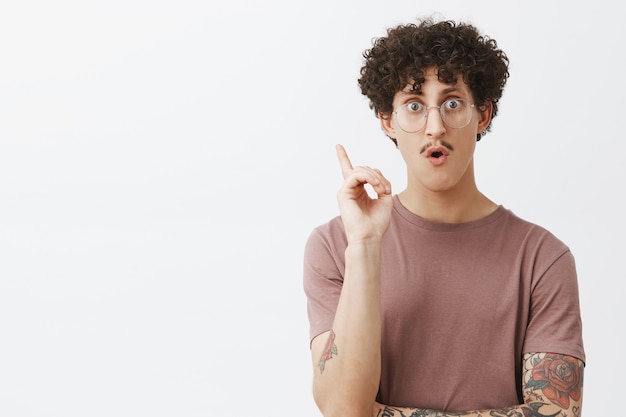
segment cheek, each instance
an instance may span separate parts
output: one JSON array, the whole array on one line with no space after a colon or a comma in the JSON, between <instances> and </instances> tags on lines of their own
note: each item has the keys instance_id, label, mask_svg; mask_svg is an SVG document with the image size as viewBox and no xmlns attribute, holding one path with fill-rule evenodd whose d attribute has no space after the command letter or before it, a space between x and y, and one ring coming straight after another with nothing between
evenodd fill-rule
<instances>
[{"instance_id":1,"label":"cheek","mask_svg":"<svg viewBox=\"0 0 626 417\"><path fill-rule=\"evenodd\" d=\"M476 139L475 135L471 137L469 135L467 139L467 140L462 142L457 148L458 153L462 154L462 155L468 159L472 159L476 148Z\"/></svg>"},{"instance_id":2,"label":"cheek","mask_svg":"<svg viewBox=\"0 0 626 417\"><path fill-rule=\"evenodd\" d=\"M460 163L462 164L462 168L459 169L465 172L470 169L474 170L473 169L474 155L474 147L471 148L465 149L463 151L463 156L461 160L460 158Z\"/></svg>"},{"instance_id":3,"label":"cheek","mask_svg":"<svg viewBox=\"0 0 626 417\"><path fill-rule=\"evenodd\" d=\"M399 134L395 137L397 142L399 151L404 161L408 164L417 160L420 156L420 142L417 138L407 137L407 134Z\"/></svg>"},{"instance_id":4,"label":"cheek","mask_svg":"<svg viewBox=\"0 0 626 417\"><path fill-rule=\"evenodd\" d=\"M419 159L419 151L416 140L409 140L401 135L396 138L399 152L407 167L414 165Z\"/></svg>"}]
</instances>

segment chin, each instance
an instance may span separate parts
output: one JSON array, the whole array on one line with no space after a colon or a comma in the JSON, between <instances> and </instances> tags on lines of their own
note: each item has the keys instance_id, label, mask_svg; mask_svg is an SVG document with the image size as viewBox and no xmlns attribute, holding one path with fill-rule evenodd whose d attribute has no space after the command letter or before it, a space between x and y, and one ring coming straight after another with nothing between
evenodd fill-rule
<instances>
[{"instance_id":1,"label":"chin","mask_svg":"<svg viewBox=\"0 0 626 417\"><path fill-rule=\"evenodd\" d=\"M458 181L452 179L447 176L440 176L432 177L432 176L426 180L419 181L425 189L431 192L444 192L452 190L458 185Z\"/></svg>"}]
</instances>

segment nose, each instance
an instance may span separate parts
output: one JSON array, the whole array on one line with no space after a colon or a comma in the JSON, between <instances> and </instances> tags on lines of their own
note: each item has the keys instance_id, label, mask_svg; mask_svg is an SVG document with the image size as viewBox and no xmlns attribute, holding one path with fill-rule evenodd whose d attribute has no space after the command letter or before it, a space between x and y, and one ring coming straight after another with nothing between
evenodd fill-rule
<instances>
[{"instance_id":1,"label":"nose","mask_svg":"<svg viewBox=\"0 0 626 417\"><path fill-rule=\"evenodd\" d=\"M445 132L445 126L442 118L440 106L433 106L427 108L426 120L425 133L426 135L435 137L439 136ZM435 115L431 118L431 112L434 108L437 110Z\"/></svg>"}]
</instances>

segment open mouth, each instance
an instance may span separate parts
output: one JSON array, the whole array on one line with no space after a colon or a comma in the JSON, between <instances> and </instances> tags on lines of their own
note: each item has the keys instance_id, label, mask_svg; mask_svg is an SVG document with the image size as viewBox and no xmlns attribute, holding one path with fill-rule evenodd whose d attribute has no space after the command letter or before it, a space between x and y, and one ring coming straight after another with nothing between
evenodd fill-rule
<instances>
[{"instance_id":1,"label":"open mouth","mask_svg":"<svg viewBox=\"0 0 626 417\"><path fill-rule=\"evenodd\" d=\"M442 141L440 143L436 144L432 142L429 142L420 148L420 154L424 154L426 157L431 158L431 157L438 158L448 156L450 151L453 151L453 146L446 142Z\"/></svg>"},{"instance_id":2,"label":"open mouth","mask_svg":"<svg viewBox=\"0 0 626 417\"><path fill-rule=\"evenodd\" d=\"M435 147L432 147L426 151L426 156L434 166L439 166L445 163L449 154L448 149L452 148L447 148L443 146L439 146Z\"/></svg>"},{"instance_id":3,"label":"open mouth","mask_svg":"<svg viewBox=\"0 0 626 417\"><path fill-rule=\"evenodd\" d=\"M437 159L448 155L448 152L444 149L440 147L434 149L430 149L427 153L427 157Z\"/></svg>"}]
</instances>

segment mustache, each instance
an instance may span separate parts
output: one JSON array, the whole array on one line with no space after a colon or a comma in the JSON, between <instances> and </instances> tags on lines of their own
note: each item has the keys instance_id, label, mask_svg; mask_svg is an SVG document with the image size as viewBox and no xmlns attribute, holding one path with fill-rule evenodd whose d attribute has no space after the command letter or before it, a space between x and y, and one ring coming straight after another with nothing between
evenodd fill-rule
<instances>
[{"instance_id":1,"label":"mustache","mask_svg":"<svg viewBox=\"0 0 626 417\"><path fill-rule=\"evenodd\" d=\"M432 142L429 142L423 146L420 150L420 154L422 154L428 150L430 148L434 146L442 146L449 150L449 151L453 151L453 146L450 144L444 141L440 141L438 145Z\"/></svg>"}]
</instances>

